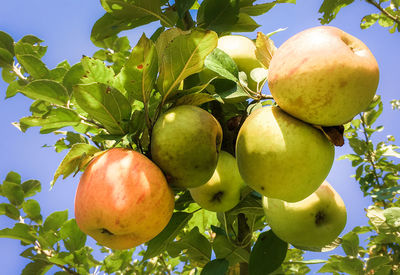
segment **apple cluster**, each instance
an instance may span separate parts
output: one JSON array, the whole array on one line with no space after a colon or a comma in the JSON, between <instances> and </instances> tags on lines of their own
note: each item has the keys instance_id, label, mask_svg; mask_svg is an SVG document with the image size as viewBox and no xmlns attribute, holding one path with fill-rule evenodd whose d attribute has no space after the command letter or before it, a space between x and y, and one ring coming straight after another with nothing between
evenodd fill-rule
<instances>
[{"instance_id":1,"label":"apple cluster","mask_svg":"<svg viewBox=\"0 0 400 275\"><path fill-rule=\"evenodd\" d=\"M334 27L316 27L299 33L288 40L275 52L270 63L268 78L268 85L277 105L257 109L248 116L241 127L236 140L236 157L220 149L223 138L221 125L209 112L199 107L188 105L173 107L159 116L151 132L151 160L142 154L129 149L115 148L103 152L92 160L82 175L75 197L75 214L78 227L101 244L114 249L127 249L149 241L164 229L171 217L174 209L174 193L172 188L188 189L195 202L205 209L217 212L226 212L239 203L242 188L247 185L263 196L263 205L268 224L278 237L293 245L304 248L320 248L329 244L336 239L346 225L346 208L338 193L325 180L334 161L335 148L319 128L312 126L336 126L347 122L367 107L376 92L379 76L376 60L366 46L358 39ZM239 69L249 75L252 69L262 66L255 56L255 43L246 37L229 35L219 38L218 47L232 57ZM250 79L249 88L255 88L258 84Z\"/></svg>"}]
</instances>

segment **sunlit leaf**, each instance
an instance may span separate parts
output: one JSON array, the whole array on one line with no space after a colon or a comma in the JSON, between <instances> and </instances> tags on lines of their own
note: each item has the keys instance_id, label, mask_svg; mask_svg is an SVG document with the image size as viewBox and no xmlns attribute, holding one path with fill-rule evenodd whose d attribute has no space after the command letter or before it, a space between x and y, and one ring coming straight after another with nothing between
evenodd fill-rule
<instances>
[{"instance_id":1,"label":"sunlit leaf","mask_svg":"<svg viewBox=\"0 0 400 275\"><path fill-rule=\"evenodd\" d=\"M71 219L63 224L60 230L60 234L64 242L65 247L70 251L72 252L80 249L85 245L87 236L86 235L86 234L81 231L77 225L75 219Z\"/></svg>"},{"instance_id":2,"label":"sunlit leaf","mask_svg":"<svg viewBox=\"0 0 400 275\"><path fill-rule=\"evenodd\" d=\"M16 223L12 229L8 228L7 228L0 230L0 238L6 238L17 239L22 241L25 243L34 243L36 239L33 235L32 229L29 225L21 223Z\"/></svg>"},{"instance_id":3,"label":"sunlit leaf","mask_svg":"<svg viewBox=\"0 0 400 275\"><path fill-rule=\"evenodd\" d=\"M50 103L61 105L66 105L69 99L69 95L67 91L64 86L55 81L51 80L46 80L36 80L31 82L27 85L21 88L21 92L27 96L33 99L38 99L46 101Z\"/></svg>"},{"instance_id":4,"label":"sunlit leaf","mask_svg":"<svg viewBox=\"0 0 400 275\"><path fill-rule=\"evenodd\" d=\"M46 218L44 222L43 227L45 231L50 231L48 230L56 231L61 228L62 225L67 221L68 217L68 210L63 210L65 211L57 211L52 213Z\"/></svg>"},{"instance_id":5,"label":"sunlit leaf","mask_svg":"<svg viewBox=\"0 0 400 275\"><path fill-rule=\"evenodd\" d=\"M324 1L320 7L319 12L320 13L322 13L322 18L319 18L321 24L326 24L332 21L336 16L340 10L342 8L354 2L354 0L337 0L333 1L329 0L324 0Z\"/></svg>"},{"instance_id":6,"label":"sunlit leaf","mask_svg":"<svg viewBox=\"0 0 400 275\"><path fill-rule=\"evenodd\" d=\"M270 60L271 62L272 57L277 49L272 40L266 35L261 32L257 32L256 45L256 51L255 51L257 59L267 68L269 68Z\"/></svg>"},{"instance_id":7,"label":"sunlit leaf","mask_svg":"<svg viewBox=\"0 0 400 275\"><path fill-rule=\"evenodd\" d=\"M17 55L17 59L27 73L36 79L44 79L49 77L50 73L46 66L40 59L33 55L29 54L26 54L22 55Z\"/></svg>"}]
</instances>

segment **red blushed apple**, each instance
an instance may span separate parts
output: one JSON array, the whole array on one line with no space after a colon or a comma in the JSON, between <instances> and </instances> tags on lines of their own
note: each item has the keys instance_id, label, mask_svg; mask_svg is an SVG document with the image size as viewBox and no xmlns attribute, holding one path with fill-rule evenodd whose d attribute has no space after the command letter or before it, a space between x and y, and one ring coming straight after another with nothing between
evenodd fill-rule
<instances>
[{"instance_id":1,"label":"red blushed apple","mask_svg":"<svg viewBox=\"0 0 400 275\"><path fill-rule=\"evenodd\" d=\"M305 30L291 37L279 47L273 56L269 67L268 84L272 95L280 107L286 112L297 118L309 123L324 126L335 126L349 122L353 117L367 108L375 95L379 80L379 72L378 65L373 55L365 44L355 37L337 28L329 26L320 26Z\"/></svg>"},{"instance_id":2,"label":"red blushed apple","mask_svg":"<svg viewBox=\"0 0 400 275\"><path fill-rule=\"evenodd\" d=\"M92 160L83 174L79 183L75 198L75 216L77 224L82 231L92 237L100 244L113 249L128 249L139 245L150 240L163 230L168 223L172 215L174 207L174 196L161 170L145 156L132 150L117 148L109 150Z\"/></svg>"}]
</instances>

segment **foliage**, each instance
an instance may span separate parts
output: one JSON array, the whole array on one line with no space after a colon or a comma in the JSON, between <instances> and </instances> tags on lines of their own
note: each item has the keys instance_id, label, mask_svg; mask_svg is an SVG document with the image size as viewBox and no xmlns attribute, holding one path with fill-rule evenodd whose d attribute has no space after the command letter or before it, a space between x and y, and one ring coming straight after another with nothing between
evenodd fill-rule
<instances>
[{"instance_id":1,"label":"foliage","mask_svg":"<svg viewBox=\"0 0 400 275\"><path fill-rule=\"evenodd\" d=\"M276 0L265 4L255 0L223 0L215 1L177 0L172 4L164 0L102 0L101 4L106 12L92 27L91 40L99 49L91 57L85 56L76 65L64 61L49 69L42 59L48 49L38 37L28 35L17 41L6 33L0 31L0 64L3 80L9 84L5 97L10 98L19 93L33 100L30 109L31 115L20 119L16 125L23 133L32 127L40 127L40 134L55 133L62 137L53 145L56 152L68 151L54 175L52 186L61 178L65 178L83 171L92 158L105 149L116 147L132 148L148 156L152 128L158 117L170 107L183 104L197 105L211 112L220 122L224 132L223 150L231 152L240 125L253 110L274 103L260 91L266 82L266 70L275 47L269 35L258 33L256 41L257 55L264 67L253 71L250 76L259 84L255 92L248 88L246 79L229 56L216 48L218 36L232 32L252 32L259 26L253 17L260 16L279 4L296 2L292 0ZM292 247L280 240L268 229L261 203L261 196L249 189L243 190L239 204L229 212L213 213L200 208L192 199L188 191L176 191L175 211L169 224L158 236L136 250L114 251L101 247L92 248L86 245L86 235L79 230L74 219L68 219L68 211L55 212L44 219L40 211L40 204L31 197L41 191L41 183L35 180L22 181L19 174L10 171L0 187L0 194L5 202L0 204L0 213L15 221L14 227L0 229L0 237L16 239L27 249L20 255L32 261L23 269L22 274L44 274L54 267L59 271L55 274L174 274L245 274L248 268L252 274L307 274L310 270L308 265L325 263L319 272L358 274L389 274L398 270L399 240L399 206L397 202L400 154L392 136L375 144L375 136L383 130L383 126L374 126L383 110L383 104L377 96L370 108L346 126L345 136L354 153L341 157L351 161L356 170L355 178L366 196L371 196L375 205L367 209L370 225L356 228L341 238L341 244L346 256L333 256L328 260L303 260L303 251ZM363 18L361 28L367 28L376 22L392 31L399 30L399 1L392 0L386 8L381 7L389 1L374 2L367 0L381 10L381 14L371 14ZM117 36L121 32L156 21L161 25L148 39L144 34L132 49L128 38ZM340 9L354 1L333 1L325 0L321 7L321 23L327 23L334 19ZM217 76L204 83L198 76L204 68L213 71ZM359 234L369 234L368 247L364 248L359 245ZM104 254L102 259L94 259L95 248ZM393 100L392 107L398 109L399 101Z\"/></svg>"}]
</instances>

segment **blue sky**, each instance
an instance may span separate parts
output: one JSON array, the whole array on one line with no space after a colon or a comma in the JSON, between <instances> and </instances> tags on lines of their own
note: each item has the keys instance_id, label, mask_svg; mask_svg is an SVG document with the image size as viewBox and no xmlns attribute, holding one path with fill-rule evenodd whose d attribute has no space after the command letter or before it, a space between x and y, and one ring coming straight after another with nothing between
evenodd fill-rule
<instances>
[{"instance_id":1,"label":"blue sky","mask_svg":"<svg viewBox=\"0 0 400 275\"><path fill-rule=\"evenodd\" d=\"M98 1L60 0L56 1L48 0L15 0L4 2L0 10L0 30L7 32L17 41L25 35L32 34L44 40L49 49L43 59L49 68L54 68L60 61L67 60L72 64L78 62L83 55L92 55L96 50L89 38L92 25L104 12ZM73 204L75 189L79 179L70 177L66 180L59 180L51 191L49 184L58 165L64 156L65 152L58 154L50 148L41 148L45 144L53 145L59 137L52 135L40 135L37 127L22 133L10 124L22 117L29 115L30 100L20 95L4 100L7 84L0 80L0 125L1 133L0 152L2 152L0 160L0 176L2 181L9 171L16 171L22 175L23 180L36 179L42 181L42 192L35 198L40 202L44 218L54 211L69 209L69 215L73 218ZM371 5L358 2L342 10L332 24L361 39L372 51L378 62L381 74L378 92L382 97L385 111L377 123L385 125L385 130L379 136L384 137L390 134L400 138L400 129L398 122L399 111L392 111L389 102L393 99L400 99L399 86L398 82L400 58L399 50L400 34L390 34L386 29L376 26L366 30L360 30L359 23L362 17L376 11ZM319 25L318 12L321 1L313 0L298 0L298 5L284 4L276 7L266 14L255 19L262 26L256 30L268 33L277 29L287 27L287 30L273 36L276 46L282 44L287 38L304 29ZM350 177L354 172L349 162L345 160L340 161L336 160L327 179L343 198L347 207L348 215L348 222L343 234L358 225L364 225L367 221L364 210L369 204L369 199L363 197L357 183ZM18 255L24 249L17 240L0 239L0 260L3 274L19 274L27 262ZM131 46L135 45L143 32L150 35L157 25L151 24L137 30L124 32L131 40ZM351 151L347 144L336 150L336 158ZM329 254L308 253L306 258L326 258ZM0 217L0 228L11 226L6 217ZM256 32L244 34L251 38L255 38ZM339 247L330 254L343 253Z\"/></svg>"}]
</instances>

